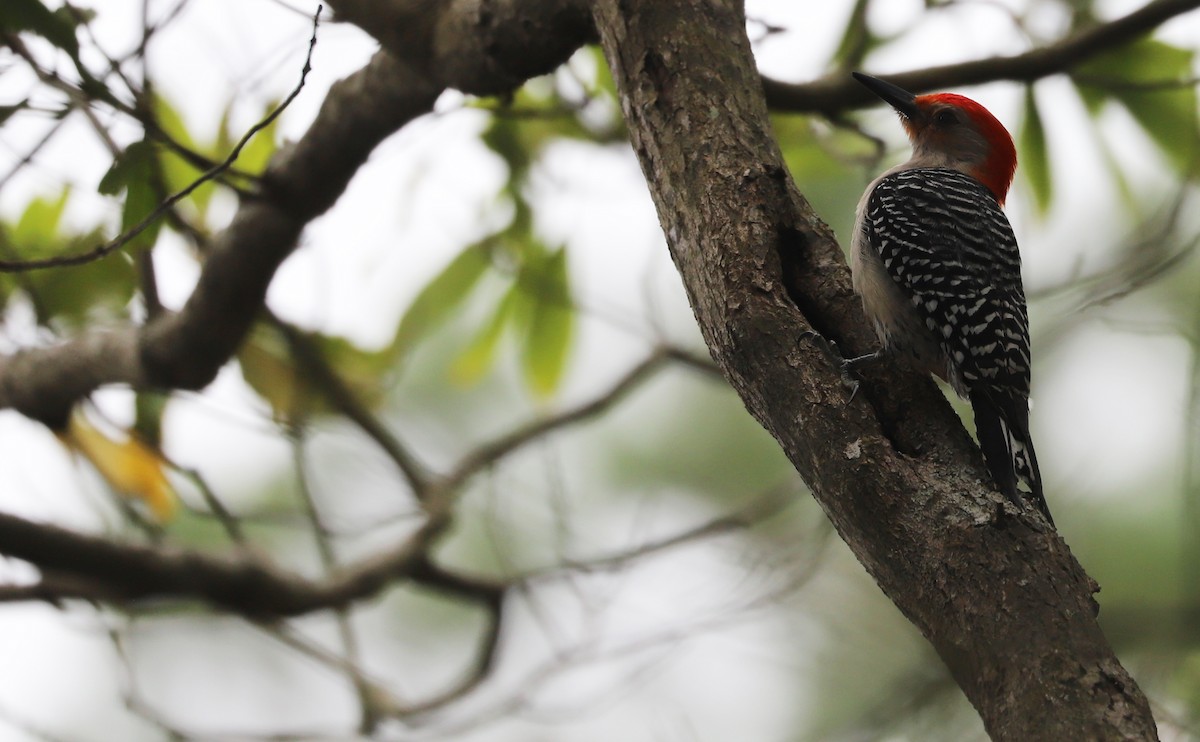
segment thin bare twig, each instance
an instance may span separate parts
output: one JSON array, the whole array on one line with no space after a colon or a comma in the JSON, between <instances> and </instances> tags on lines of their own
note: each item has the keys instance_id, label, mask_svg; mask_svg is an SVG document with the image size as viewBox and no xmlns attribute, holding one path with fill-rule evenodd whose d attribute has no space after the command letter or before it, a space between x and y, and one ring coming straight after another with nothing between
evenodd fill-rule
<instances>
[{"instance_id":1,"label":"thin bare twig","mask_svg":"<svg viewBox=\"0 0 1200 742\"><path fill-rule=\"evenodd\" d=\"M312 659L353 679L356 689L367 695L373 712L381 716L393 716L398 703L394 696L382 683L367 676L360 664L347 655L342 655L327 649L290 628L287 624L252 622L251 625L260 630L267 636Z\"/></svg>"},{"instance_id":2,"label":"thin bare twig","mask_svg":"<svg viewBox=\"0 0 1200 742\"><path fill-rule=\"evenodd\" d=\"M485 612L486 621L473 662L459 680L446 690L420 702L399 704L394 713L400 717L418 716L436 710L464 697L484 682L488 677L496 663L505 615L505 597L510 583L499 583L467 577L449 572L426 560L418 565L415 575L421 584L454 595L467 598L480 605Z\"/></svg>"},{"instance_id":3,"label":"thin bare twig","mask_svg":"<svg viewBox=\"0 0 1200 742\"><path fill-rule=\"evenodd\" d=\"M692 528L609 556L586 560L570 560L558 565L525 573L515 580L521 583L534 583L556 578L567 573L590 573L614 571L625 568L633 562L653 556L682 545L748 528L778 514L796 501L791 497L796 487L789 485L772 488L737 510L710 520Z\"/></svg>"},{"instance_id":4,"label":"thin bare twig","mask_svg":"<svg viewBox=\"0 0 1200 742\"><path fill-rule=\"evenodd\" d=\"M271 322L284 336L288 343L293 359L310 380L318 386L321 392L337 411L355 424L374 441L395 464L418 499L422 498L429 485L429 480L424 467L408 450L404 445L354 394L327 361L313 341L290 325L271 315Z\"/></svg>"},{"instance_id":5,"label":"thin bare twig","mask_svg":"<svg viewBox=\"0 0 1200 742\"><path fill-rule=\"evenodd\" d=\"M696 361L691 357L681 354L678 358L673 354L682 352L659 347L627 372L606 391L590 401L552 416L533 420L491 441L477 447L460 461L449 474L431 486L427 497L443 490L456 490L477 473L517 449L554 431L600 415L621 401L671 360Z\"/></svg>"},{"instance_id":6,"label":"thin bare twig","mask_svg":"<svg viewBox=\"0 0 1200 742\"><path fill-rule=\"evenodd\" d=\"M1180 189L1164 213L1142 223L1132 232L1127 244L1122 247L1120 258L1113 264L1089 275L1080 275L1078 270L1061 282L1032 291L1029 295L1031 300L1043 300L1073 294L1077 295L1067 309L1057 313L1058 319L1040 332L1039 342L1045 344L1047 336L1060 336L1091 310L1112 304L1163 279L1194 255L1200 243L1200 232L1183 238L1176 234L1190 192L1186 183Z\"/></svg>"},{"instance_id":7,"label":"thin bare twig","mask_svg":"<svg viewBox=\"0 0 1200 742\"><path fill-rule=\"evenodd\" d=\"M616 643L601 641L594 633L578 639L568 646L557 647L547 659L532 668L510 685L512 691L475 712L473 716L460 717L431 730L420 739L442 739L462 733L490 721L518 713L528 715L533 711L533 695L567 673L592 663L610 663L619 658L635 658L652 652L656 655L648 660L653 665L672 650L702 634L744 619L746 615L777 604L784 597L802 590L817 575L833 531L827 523L822 523L803 563L788 569L787 579L763 591L746 602L728 606L726 610L697 617L683 625L650 629ZM632 687L641 670L636 667L624 682L614 683L614 693L621 693ZM586 572L608 571L612 564L598 564L594 570L577 564L575 570ZM634 555L620 565L627 567L641 558L651 556L651 551ZM714 534L695 528L692 532L697 540ZM592 709L600 701L589 695L585 701ZM564 711L568 715L577 716L578 712ZM563 713L554 716L561 721ZM678 541L676 547L687 541Z\"/></svg>"},{"instance_id":8,"label":"thin bare twig","mask_svg":"<svg viewBox=\"0 0 1200 742\"><path fill-rule=\"evenodd\" d=\"M243 526L242 519L230 512L208 483L206 479L200 471L196 469L182 466L168 460L174 470L188 479L196 488L208 509L201 514L211 516L221 525L232 542L243 548L247 545L247 541Z\"/></svg>"},{"instance_id":9,"label":"thin bare twig","mask_svg":"<svg viewBox=\"0 0 1200 742\"><path fill-rule=\"evenodd\" d=\"M10 170L0 177L0 189L4 188L13 177L32 161L32 160L50 141L62 128L65 123L65 119L59 118L50 126L46 132L14 165Z\"/></svg>"},{"instance_id":10,"label":"thin bare twig","mask_svg":"<svg viewBox=\"0 0 1200 742\"><path fill-rule=\"evenodd\" d=\"M377 696L372 687L357 669L361 660L358 639L350 620L349 605L335 607L334 615L346 665L357 670L346 673L359 701L360 719L359 732L369 736L377 727L382 714L376 704ZM294 427L290 432L293 456L293 467L296 475L297 489L302 508L312 527L312 533L324 574L332 574L338 567L338 560L320 514L309 480L304 445L304 429Z\"/></svg>"}]
</instances>

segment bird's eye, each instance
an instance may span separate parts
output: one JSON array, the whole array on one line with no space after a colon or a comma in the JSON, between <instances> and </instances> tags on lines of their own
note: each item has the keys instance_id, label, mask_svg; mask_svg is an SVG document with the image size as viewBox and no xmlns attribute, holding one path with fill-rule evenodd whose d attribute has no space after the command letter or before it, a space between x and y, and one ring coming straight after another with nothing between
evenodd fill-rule
<instances>
[{"instance_id":1,"label":"bird's eye","mask_svg":"<svg viewBox=\"0 0 1200 742\"><path fill-rule=\"evenodd\" d=\"M949 126L957 123L957 118L953 110L947 109L943 109L934 114L934 121L937 126Z\"/></svg>"}]
</instances>

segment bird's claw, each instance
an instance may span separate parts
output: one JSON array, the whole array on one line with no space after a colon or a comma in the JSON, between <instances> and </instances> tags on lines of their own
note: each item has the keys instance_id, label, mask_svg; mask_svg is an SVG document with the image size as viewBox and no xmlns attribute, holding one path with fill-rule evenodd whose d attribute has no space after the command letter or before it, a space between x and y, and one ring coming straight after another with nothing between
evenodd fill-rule
<instances>
[{"instance_id":1,"label":"bird's claw","mask_svg":"<svg viewBox=\"0 0 1200 742\"><path fill-rule=\"evenodd\" d=\"M852 358L842 358L841 364L843 372L848 372L852 370L856 367L879 359L884 351L880 349L873 352Z\"/></svg>"},{"instance_id":2,"label":"bird's claw","mask_svg":"<svg viewBox=\"0 0 1200 742\"><path fill-rule=\"evenodd\" d=\"M880 358L882 350L848 359L842 355L836 341L831 340L812 330L807 330L800 336L803 338L812 339L822 350L829 359L840 369L842 382L845 387L850 390L850 396L846 404L852 403L861 387L861 382L850 375L854 367L864 362Z\"/></svg>"}]
</instances>

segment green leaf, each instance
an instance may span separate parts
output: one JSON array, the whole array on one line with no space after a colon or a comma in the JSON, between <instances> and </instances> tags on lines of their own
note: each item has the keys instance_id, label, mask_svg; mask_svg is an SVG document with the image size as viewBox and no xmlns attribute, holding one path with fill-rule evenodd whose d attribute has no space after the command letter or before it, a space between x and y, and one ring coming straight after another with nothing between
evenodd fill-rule
<instances>
[{"instance_id":1,"label":"green leaf","mask_svg":"<svg viewBox=\"0 0 1200 742\"><path fill-rule=\"evenodd\" d=\"M153 161L153 148L149 142L143 140L129 145L114 161L99 183L98 192L104 195L117 196L132 182L147 175L146 169Z\"/></svg>"},{"instance_id":2,"label":"green leaf","mask_svg":"<svg viewBox=\"0 0 1200 742\"><path fill-rule=\"evenodd\" d=\"M0 105L0 126L3 126L6 121L19 111L28 107L28 99L12 105Z\"/></svg>"},{"instance_id":3,"label":"green leaf","mask_svg":"<svg viewBox=\"0 0 1200 742\"><path fill-rule=\"evenodd\" d=\"M69 197L69 187L63 187L56 197L35 197L30 200L15 223L0 224L0 257L10 260L20 260L57 254L65 241L59 231L62 216ZM22 287L27 288L37 279L37 275L2 274L0 278L0 307L6 307L15 290ZM40 310L36 303L35 310Z\"/></svg>"},{"instance_id":4,"label":"green leaf","mask_svg":"<svg viewBox=\"0 0 1200 742\"><path fill-rule=\"evenodd\" d=\"M502 103L484 102L479 105L495 112L488 127L481 136L483 143L502 158L509 167L509 183L504 192L516 199L520 194L517 185L524 182L533 163L544 146L557 139L574 139L592 142L622 140L626 138L623 122L616 121L620 114L615 95L594 87L589 94L610 100L613 122L595 121L595 107L590 117L584 117L576 102L568 102L554 89L548 94L539 92L532 81ZM598 71L598 82L612 81L606 77L607 66L603 64Z\"/></svg>"},{"instance_id":5,"label":"green leaf","mask_svg":"<svg viewBox=\"0 0 1200 742\"><path fill-rule=\"evenodd\" d=\"M78 58L79 47L75 32L75 24L51 11L40 0L5 0L0 5L0 32L11 33L30 32L41 36L57 47L65 51L73 58Z\"/></svg>"},{"instance_id":6,"label":"green leaf","mask_svg":"<svg viewBox=\"0 0 1200 742\"><path fill-rule=\"evenodd\" d=\"M548 397L557 389L565 371L574 330L574 314L571 296L565 249L559 248L548 255L544 260L528 264L526 271L533 274L526 279L522 276L518 282L532 299L522 357L522 365L526 382L537 397Z\"/></svg>"},{"instance_id":7,"label":"green leaf","mask_svg":"<svg viewBox=\"0 0 1200 742\"><path fill-rule=\"evenodd\" d=\"M80 76L79 88L87 98L97 101L103 101L115 107L123 106L118 96L101 81L95 78L78 59L74 59L76 69ZM70 112L72 108L68 107L64 114Z\"/></svg>"},{"instance_id":8,"label":"green leaf","mask_svg":"<svg viewBox=\"0 0 1200 742\"><path fill-rule=\"evenodd\" d=\"M17 223L13 227L11 233L12 239L20 248L22 252L41 251L51 246L59 245L62 241L59 231L62 215L65 210L70 191L68 187L64 187L56 198L50 199L37 196L29 202Z\"/></svg>"},{"instance_id":9,"label":"green leaf","mask_svg":"<svg viewBox=\"0 0 1200 742\"><path fill-rule=\"evenodd\" d=\"M131 145L119 156L99 184L99 191L106 195L118 195L122 190L126 193L122 211L121 231L127 231L142 221L158 207L160 200L153 184L159 181L158 161L154 145L146 139ZM156 221L131 240L128 246L137 249L152 247L161 228L161 221Z\"/></svg>"},{"instance_id":10,"label":"green leaf","mask_svg":"<svg viewBox=\"0 0 1200 742\"><path fill-rule=\"evenodd\" d=\"M39 324L69 329L82 327L100 317L123 317L135 291L136 273L133 265L126 255L118 252L86 264L24 274L16 286L29 295ZM0 243L6 256L15 259L41 258L87 251L103 240L103 233L97 229L90 233L71 237L60 236L50 242L40 244L29 242Z\"/></svg>"},{"instance_id":11,"label":"green leaf","mask_svg":"<svg viewBox=\"0 0 1200 742\"><path fill-rule=\"evenodd\" d=\"M133 430L141 440L156 448L161 447L162 437L162 420L170 395L157 391L139 391L135 397L135 418Z\"/></svg>"},{"instance_id":12,"label":"green leaf","mask_svg":"<svg viewBox=\"0 0 1200 742\"><path fill-rule=\"evenodd\" d=\"M867 55L885 41L873 34L867 21L869 5L868 0L856 0L838 46L833 55L831 62L842 70L859 68Z\"/></svg>"},{"instance_id":13,"label":"green leaf","mask_svg":"<svg viewBox=\"0 0 1200 742\"><path fill-rule=\"evenodd\" d=\"M1052 199L1053 191L1052 175L1049 161L1044 127L1034 93L1033 86L1026 86L1025 106L1025 115L1019 135L1019 142L1022 166L1021 171L1030 186L1038 213L1044 216L1047 212Z\"/></svg>"},{"instance_id":14,"label":"green leaf","mask_svg":"<svg viewBox=\"0 0 1200 742\"><path fill-rule=\"evenodd\" d=\"M221 118L218 124L217 135L213 149L218 153L226 153L231 150L236 142L230 131L232 111L233 107L234 99L230 98L226 103L223 109Z\"/></svg>"},{"instance_id":15,"label":"green leaf","mask_svg":"<svg viewBox=\"0 0 1200 742\"><path fill-rule=\"evenodd\" d=\"M786 115L773 114L771 124L781 148L785 161L797 184L819 213L836 215L831 225L840 233L849 233L852 227L853 212L845 208L845 204L857 202L865 184L859 168L847 167L847 159L867 159L875 155L874 146L858 134L839 127L831 129L815 124L812 117L792 114Z\"/></svg>"},{"instance_id":16,"label":"green leaf","mask_svg":"<svg viewBox=\"0 0 1200 742\"><path fill-rule=\"evenodd\" d=\"M1116 156L1110 143L1102 137L1097 137L1100 152L1122 203L1131 214L1140 214L1139 198Z\"/></svg>"},{"instance_id":17,"label":"green leaf","mask_svg":"<svg viewBox=\"0 0 1200 742\"><path fill-rule=\"evenodd\" d=\"M269 404L276 420L285 421L297 421L305 419L311 411L314 395L296 368L286 339L279 330L264 322L259 321L254 324L236 355L243 379L261 398Z\"/></svg>"},{"instance_id":18,"label":"green leaf","mask_svg":"<svg viewBox=\"0 0 1200 742\"><path fill-rule=\"evenodd\" d=\"M337 382L360 404L373 410L382 403L386 392L383 379L388 370L380 354L364 351L343 337L301 331L264 321L255 323L236 354L243 379L271 407L275 420L297 423L314 416L327 414L335 410L327 395L327 384L322 373L316 373L296 355L293 340L303 343L306 353L312 353L336 378Z\"/></svg>"},{"instance_id":19,"label":"green leaf","mask_svg":"<svg viewBox=\"0 0 1200 742\"><path fill-rule=\"evenodd\" d=\"M36 297L34 302L39 322L46 324L56 323L73 328L82 327L95 320L97 316L122 317L135 291L136 272L132 262L125 254L118 252L87 264L36 272L27 279L28 288ZM77 253L92 248L101 240L101 232L97 232L69 240L63 244L57 254Z\"/></svg>"},{"instance_id":20,"label":"green leaf","mask_svg":"<svg viewBox=\"0 0 1200 742\"><path fill-rule=\"evenodd\" d=\"M486 325L478 332L461 355L456 359L451 368L450 375L453 380L461 384L467 385L475 383L485 375L492 366L498 344L506 328L514 323L514 319L520 312L520 308L523 298L519 284L514 282L500 301Z\"/></svg>"},{"instance_id":21,"label":"green leaf","mask_svg":"<svg viewBox=\"0 0 1200 742\"><path fill-rule=\"evenodd\" d=\"M196 142L187 128L182 115L166 97L156 93L151 103L156 123L166 135L176 142L191 149L196 149Z\"/></svg>"},{"instance_id":22,"label":"green leaf","mask_svg":"<svg viewBox=\"0 0 1200 742\"><path fill-rule=\"evenodd\" d=\"M266 168L271 158L277 149L277 125L280 118L277 117L264 127L255 133L243 148L234 164L239 171L250 174L261 174ZM268 104L260 118L264 118L278 106L278 102ZM239 141L245 133L236 136L234 141Z\"/></svg>"},{"instance_id":23,"label":"green leaf","mask_svg":"<svg viewBox=\"0 0 1200 742\"><path fill-rule=\"evenodd\" d=\"M524 177L533 161L534 153L530 151L529 142L521 136L521 126L519 122L502 116L493 116L488 127L481 136L483 143L501 157L510 168L509 183L519 181Z\"/></svg>"},{"instance_id":24,"label":"green leaf","mask_svg":"<svg viewBox=\"0 0 1200 742\"><path fill-rule=\"evenodd\" d=\"M73 27L83 24L88 24L96 20L98 16L98 12L90 8L86 8L75 5L69 5L65 4L55 10L54 14L58 17L65 23Z\"/></svg>"},{"instance_id":25,"label":"green leaf","mask_svg":"<svg viewBox=\"0 0 1200 742\"><path fill-rule=\"evenodd\" d=\"M829 178L847 175L846 161L832 154L856 144L860 137L847 138L844 146L830 147L816 136L811 116L789 115L772 115L771 124L780 143L785 162L798 178ZM849 173L856 188L861 189L857 175Z\"/></svg>"},{"instance_id":26,"label":"green leaf","mask_svg":"<svg viewBox=\"0 0 1200 742\"><path fill-rule=\"evenodd\" d=\"M443 323L459 308L490 266L490 241L484 241L467 247L421 290L401 319L389 349L389 356L398 360L404 357L414 345Z\"/></svg>"},{"instance_id":27,"label":"green leaf","mask_svg":"<svg viewBox=\"0 0 1200 742\"><path fill-rule=\"evenodd\" d=\"M599 46L587 47L594 60L595 76L594 82L587 89L594 102L598 102L608 114L607 120L596 121L590 117L586 122L581 117L581 122L592 135L592 140L599 143L627 142L629 138L625 118L621 109L619 92L609 66ZM592 105L587 108L594 114L596 106Z\"/></svg>"},{"instance_id":28,"label":"green leaf","mask_svg":"<svg viewBox=\"0 0 1200 742\"><path fill-rule=\"evenodd\" d=\"M384 402L386 391L385 379L394 365L385 353L364 350L346 338L318 333L305 333L305 337L310 341L342 385L351 393L358 403L369 409L376 409ZM325 395L318 390L323 404L316 408L319 413L333 407L325 403Z\"/></svg>"},{"instance_id":29,"label":"green leaf","mask_svg":"<svg viewBox=\"0 0 1200 742\"><path fill-rule=\"evenodd\" d=\"M1190 81L1195 53L1151 38L1144 38L1096 57L1073 69L1072 75L1083 99L1092 113L1097 111L1102 100L1111 99L1125 107L1133 117L1177 168L1184 169L1195 166L1200 138L1200 118L1197 113L1197 93Z\"/></svg>"},{"instance_id":30,"label":"green leaf","mask_svg":"<svg viewBox=\"0 0 1200 742\"><path fill-rule=\"evenodd\" d=\"M0 277L0 304L6 304L15 288L29 295L39 323L47 325L53 323L69 327L81 326L97 316L122 316L135 291L136 277L132 263L125 254L115 253L102 259L81 265L23 274L17 280L8 275ZM15 224L4 225L0 232L0 255L11 260L28 260L82 252L103 241L103 231L98 227L83 235L63 233L62 218L70 192L64 188L57 197L32 199Z\"/></svg>"},{"instance_id":31,"label":"green leaf","mask_svg":"<svg viewBox=\"0 0 1200 742\"><path fill-rule=\"evenodd\" d=\"M155 120L167 136L176 143L194 152L203 152L187 128L182 116L166 97L155 95L152 102ZM189 186L202 175L202 171L177 153L164 146L160 150L160 155L163 180L168 190L173 193L179 192ZM216 189L214 182L210 181L201 185L192 192L185 201L191 203L202 218Z\"/></svg>"}]
</instances>

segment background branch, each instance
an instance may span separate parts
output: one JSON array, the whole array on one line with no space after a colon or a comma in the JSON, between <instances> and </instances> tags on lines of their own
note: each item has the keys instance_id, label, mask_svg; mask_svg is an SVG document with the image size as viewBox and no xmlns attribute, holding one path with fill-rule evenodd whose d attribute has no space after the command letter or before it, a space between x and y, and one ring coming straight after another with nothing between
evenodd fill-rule
<instances>
[{"instance_id":1,"label":"background branch","mask_svg":"<svg viewBox=\"0 0 1200 742\"><path fill-rule=\"evenodd\" d=\"M913 70L899 71L885 75L890 82L917 93L975 85L1001 80L1028 82L1067 71L1095 56L1118 47L1150 32L1168 20L1200 7L1200 0L1154 0L1128 15L1082 30L1057 42L1014 56L988 58ZM840 72L808 83L792 84L770 79L763 79L763 90L772 109L796 112L814 112L829 115L878 103L876 99L847 75Z\"/></svg>"}]
</instances>

